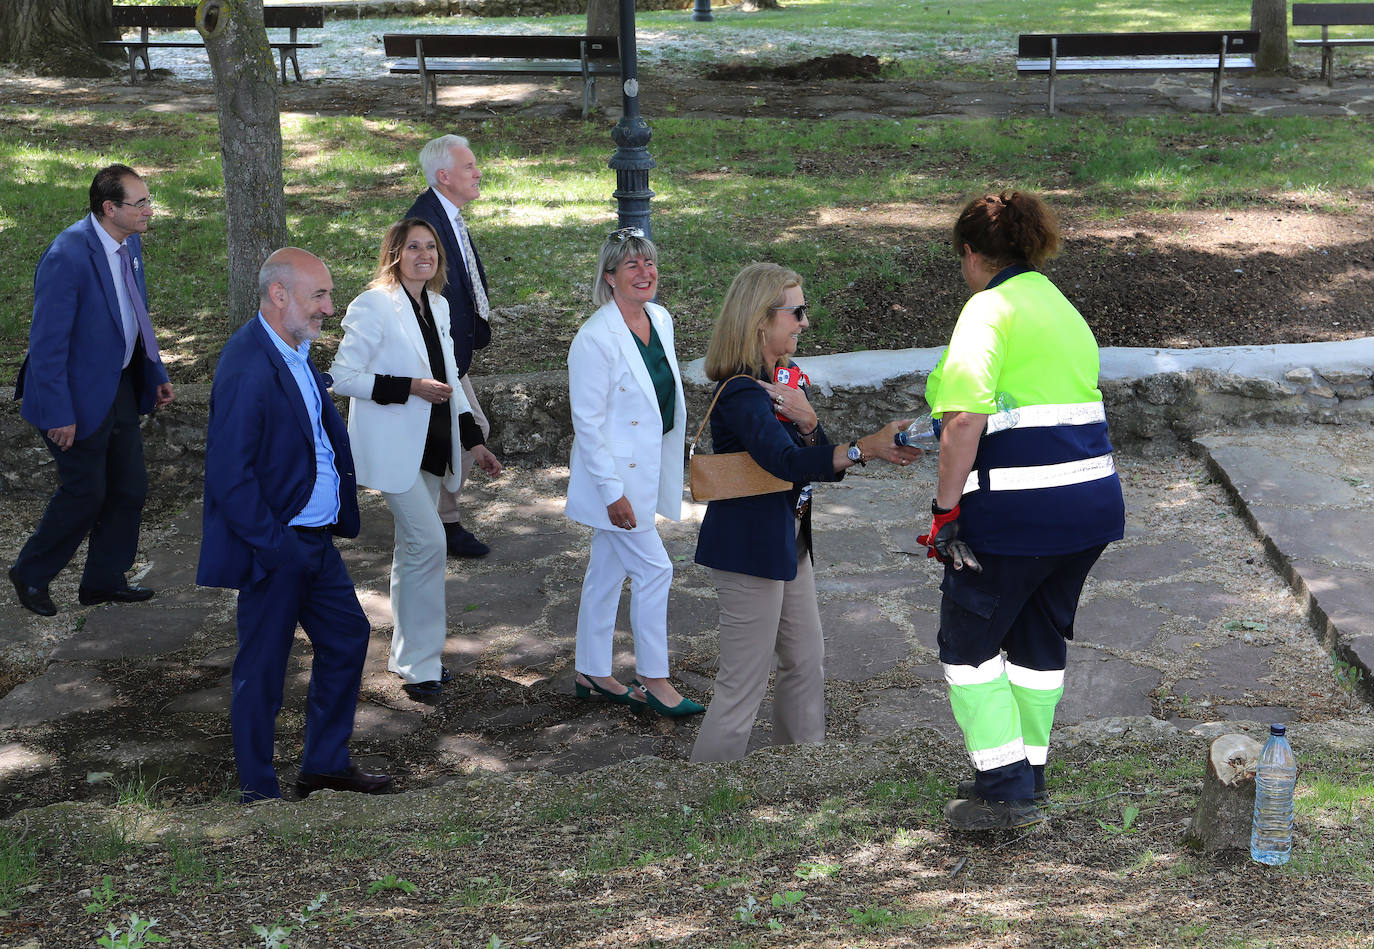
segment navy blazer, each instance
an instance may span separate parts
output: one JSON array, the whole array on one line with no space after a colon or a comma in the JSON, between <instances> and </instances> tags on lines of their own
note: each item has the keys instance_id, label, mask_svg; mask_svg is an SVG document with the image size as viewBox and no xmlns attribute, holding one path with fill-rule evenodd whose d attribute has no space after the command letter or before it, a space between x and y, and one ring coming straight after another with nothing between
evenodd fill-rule
<instances>
[{"instance_id":1,"label":"navy blazer","mask_svg":"<svg viewBox=\"0 0 1374 949\"><path fill-rule=\"evenodd\" d=\"M490 345L491 333L489 323L478 315L473 300L472 284L452 224L444 207L432 189L427 189L416 200L407 213L407 217L419 218L428 222L436 229L445 253L447 277L443 295L449 304L450 330L454 347L455 360L460 376L468 374L474 351ZM474 242L473 251L484 294L487 290L488 281Z\"/></svg>"},{"instance_id":2,"label":"navy blazer","mask_svg":"<svg viewBox=\"0 0 1374 949\"><path fill-rule=\"evenodd\" d=\"M813 481L841 481L845 472L834 472L833 446L818 424L816 446L806 446L795 423L780 421L766 389L750 378L736 378L725 383L711 416L713 451L722 453L746 450L765 471L794 484L789 491L709 502L699 534L694 562L708 567L775 580L790 581L796 577L798 559L795 508L803 484ZM801 523L802 540L811 551L810 510Z\"/></svg>"},{"instance_id":3,"label":"navy blazer","mask_svg":"<svg viewBox=\"0 0 1374 949\"><path fill-rule=\"evenodd\" d=\"M206 447L203 534L197 577L199 585L246 589L261 580L268 572L302 557L300 543L288 523L307 505L316 481L314 438L310 420L295 377L256 316L232 335L221 354L213 380ZM335 465L340 477L340 512L333 533L345 537L357 537L360 527L354 466L346 427L327 390L327 381L311 361L307 361L322 399L323 427L335 454Z\"/></svg>"},{"instance_id":4,"label":"navy blazer","mask_svg":"<svg viewBox=\"0 0 1374 949\"><path fill-rule=\"evenodd\" d=\"M15 398L22 398L21 416L43 432L75 423L77 440L89 436L107 417L118 389L126 343L118 299L105 250L94 228L98 226L88 215L67 228L46 248L37 265L34 281L34 305L28 352L16 383ZM134 374L139 414L149 414L156 404L157 388L169 379L161 361L148 358L141 345L136 344L133 359L144 359ZM146 305L147 297L139 234L130 235L126 241L134 266L135 281Z\"/></svg>"}]
</instances>

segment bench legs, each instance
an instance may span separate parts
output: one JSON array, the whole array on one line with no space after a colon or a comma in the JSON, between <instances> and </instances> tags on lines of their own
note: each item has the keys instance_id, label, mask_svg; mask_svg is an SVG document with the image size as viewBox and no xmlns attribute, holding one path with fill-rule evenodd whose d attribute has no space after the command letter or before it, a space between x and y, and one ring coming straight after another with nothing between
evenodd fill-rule
<instances>
[{"instance_id":1,"label":"bench legs","mask_svg":"<svg viewBox=\"0 0 1374 949\"><path fill-rule=\"evenodd\" d=\"M1222 113L1221 97L1223 78L1223 71L1219 68L1215 74L1213 83L1212 100L1213 110L1218 114Z\"/></svg>"},{"instance_id":2,"label":"bench legs","mask_svg":"<svg viewBox=\"0 0 1374 949\"><path fill-rule=\"evenodd\" d=\"M140 58L143 62L146 74L151 80L151 68L148 56L147 46L128 45L126 49L129 61L130 84L138 84L137 69L137 63Z\"/></svg>"},{"instance_id":3,"label":"bench legs","mask_svg":"<svg viewBox=\"0 0 1374 949\"><path fill-rule=\"evenodd\" d=\"M294 47L288 48L284 47L279 50L281 61L281 81L284 86L287 82L287 63L290 62L293 68L296 81L298 82L302 81L302 76L297 56L297 49Z\"/></svg>"}]
</instances>

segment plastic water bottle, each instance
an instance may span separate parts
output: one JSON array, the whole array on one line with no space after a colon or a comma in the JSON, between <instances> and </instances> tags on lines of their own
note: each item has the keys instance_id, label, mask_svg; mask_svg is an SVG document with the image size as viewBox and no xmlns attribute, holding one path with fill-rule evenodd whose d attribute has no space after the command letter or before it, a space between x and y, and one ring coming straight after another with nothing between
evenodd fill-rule
<instances>
[{"instance_id":1,"label":"plastic water bottle","mask_svg":"<svg viewBox=\"0 0 1374 949\"><path fill-rule=\"evenodd\" d=\"M996 411L989 418L983 434L988 435L1013 428L1018 424L1020 417L1019 403L1008 392L1002 391L996 394L995 401Z\"/></svg>"},{"instance_id":2,"label":"plastic water bottle","mask_svg":"<svg viewBox=\"0 0 1374 949\"><path fill-rule=\"evenodd\" d=\"M938 424L932 418L929 412L914 421L905 430L895 433L894 438L895 444L900 447L913 447L918 448L928 453L939 453L939 439Z\"/></svg>"},{"instance_id":3,"label":"plastic water bottle","mask_svg":"<svg viewBox=\"0 0 1374 949\"><path fill-rule=\"evenodd\" d=\"M1256 790L1251 842L1251 859L1266 865L1281 865L1288 862L1291 850L1294 809L1293 805L1297 774L1296 758L1285 736L1285 724L1273 724L1258 761L1256 776Z\"/></svg>"}]
</instances>

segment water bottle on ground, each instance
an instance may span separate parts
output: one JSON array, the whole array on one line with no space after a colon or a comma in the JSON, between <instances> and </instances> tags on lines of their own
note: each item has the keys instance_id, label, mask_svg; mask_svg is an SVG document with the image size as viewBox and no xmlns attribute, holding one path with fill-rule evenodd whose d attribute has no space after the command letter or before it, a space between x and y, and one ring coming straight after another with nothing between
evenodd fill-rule
<instances>
[{"instance_id":1,"label":"water bottle on ground","mask_svg":"<svg viewBox=\"0 0 1374 949\"><path fill-rule=\"evenodd\" d=\"M938 453L939 447L939 439L938 422L934 421L930 413L926 413L914 421L905 430L897 432L894 436L894 443L900 447L914 447L928 453Z\"/></svg>"},{"instance_id":2,"label":"water bottle on ground","mask_svg":"<svg viewBox=\"0 0 1374 949\"><path fill-rule=\"evenodd\" d=\"M1255 782L1256 790L1251 842L1251 859L1266 865L1281 865L1288 862L1291 851L1294 809L1293 805L1297 774L1296 758L1286 738L1286 728L1282 723L1270 726L1270 735L1262 750L1258 763Z\"/></svg>"}]
</instances>

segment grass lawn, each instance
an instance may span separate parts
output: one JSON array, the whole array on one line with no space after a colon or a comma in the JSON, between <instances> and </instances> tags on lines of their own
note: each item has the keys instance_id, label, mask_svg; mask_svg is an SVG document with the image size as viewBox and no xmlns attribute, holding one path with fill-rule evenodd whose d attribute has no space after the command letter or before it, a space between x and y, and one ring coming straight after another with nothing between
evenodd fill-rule
<instances>
[{"instance_id":1,"label":"grass lawn","mask_svg":"<svg viewBox=\"0 0 1374 949\"><path fill-rule=\"evenodd\" d=\"M848 122L654 120L654 229L664 257L661 297L677 320L680 355L699 356L727 284L742 263L763 257L794 267L806 277L814 311L810 352L913 345L906 330L875 338L863 325L871 308L919 277L961 293L946 234L958 201L985 188L1014 184L1048 194L1057 208L1086 222L1134 213L1300 206L1351 219L1362 214L1374 163L1369 120L1184 116L1178 117ZM0 172L9 183L0 205L8 252L0 262L0 359L15 366L27 342L33 266L52 237L84 212L91 170L112 160L132 161L147 177L159 209L146 242L152 309L177 381L205 381L226 335L250 314L225 314L224 213L219 153L214 117L143 113L125 115L0 108ZM600 240L615 220L607 131L596 124L503 118L466 130L479 144L484 194L468 214L493 284L495 305L510 308L539 344L506 353L499 372L561 366L567 343L588 311L586 288ZM288 222L293 241L318 253L333 268L340 307L361 291L372 271L380 235L424 186L412 160L422 142L445 129L416 122L328 116L284 120Z\"/></svg>"},{"instance_id":2,"label":"grass lawn","mask_svg":"<svg viewBox=\"0 0 1374 949\"><path fill-rule=\"evenodd\" d=\"M1260 867L1243 852L1199 853L1180 843L1201 782L1205 741L1180 735L1148 747L1122 742L1078 745L1051 758L1051 822L1029 833L952 834L940 814L963 764L961 749L924 730L874 746L793 749L718 768L641 761L575 776L480 776L388 800L332 795L302 804L184 808L159 805L156 788L121 788L113 805L62 805L0 826L0 924L50 947L87 947L110 925L127 930L131 915L154 920L173 945L272 946L255 927L289 929L290 945L456 947L853 947L942 946L1167 947L1171 949L1358 949L1370 945L1374 792L1362 750L1302 746L1294 858L1282 869Z\"/></svg>"}]
</instances>

